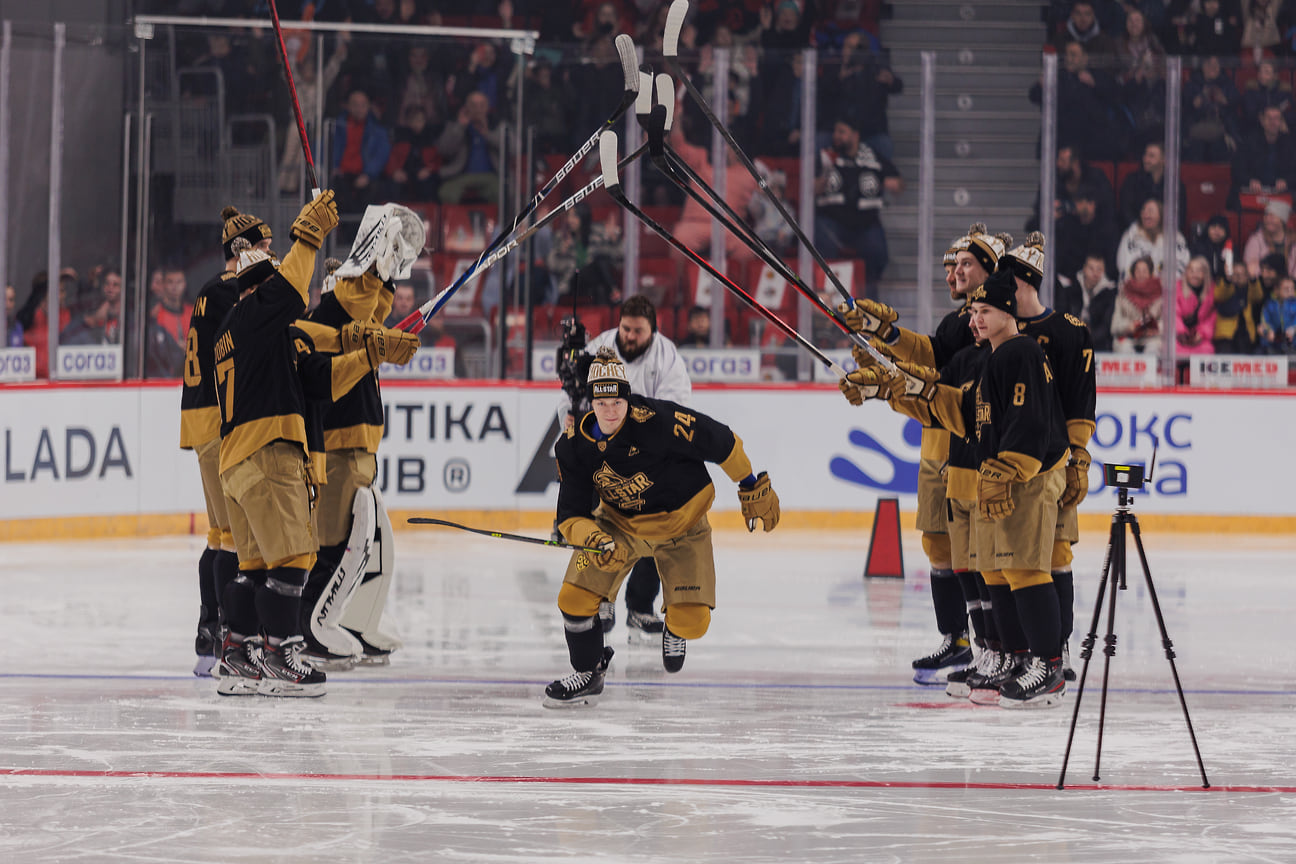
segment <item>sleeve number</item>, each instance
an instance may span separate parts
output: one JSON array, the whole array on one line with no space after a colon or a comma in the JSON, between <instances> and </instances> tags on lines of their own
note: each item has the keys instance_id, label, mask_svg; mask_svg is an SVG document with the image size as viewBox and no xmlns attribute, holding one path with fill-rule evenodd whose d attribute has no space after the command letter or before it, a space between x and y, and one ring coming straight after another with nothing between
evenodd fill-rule
<instances>
[{"instance_id":1,"label":"sleeve number","mask_svg":"<svg viewBox=\"0 0 1296 864\"><path fill-rule=\"evenodd\" d=\"M191 327L187 334L185 359L183 371L183 380L186 387L198 387L201 383L201 372L197 354L198 348L198 337L196 328Z\"/></svg>"},{"instance_id":2,"label":"sleeve number","mask_svg":"<svg viewBox=\"0 0 1296 864\"><path fill-rule=\"evenodd\" d=\"M691 443L696 430L690 428L695 420L694 415L677 411L674 415L677 422L673 428L674 436L683 438Z\"/></svg>"},{"instance_id":3,"label":"sleeve number","mask_svg":"<svg viewBox=\"0 0 1296 864\"><path fill-rule=\"evenodd\" d=\"M1014 388L1012 404L1015 406L1021 406L1025 404L1026 388L1026 384L1020 382L1015 384Z\"/></svg>"},{"instance_id":4,"label":"sleeve number","mask_svg":"<svg viewBox=\"0 0 1296 864\"><path fill-rule=\"evenodd\" d=\"M1084 371L1087 373L1092 370L1093 357L1094 351L1090 348L1082 349L1082 351L1085 361Z\"/></svg>"},{"instance_id":5,"label":"sleeve number","mask_svg":"<svg viewBox=\"0 0 1296 864\"><path fill-rule=\"evenodd\" d=\"M216 377L218 392L224 397L220 399L222 411L222 417L225 422L232 422L232 413L235 375L234 358L228 358L216 365Z\"/></svg>"}]
</instances>

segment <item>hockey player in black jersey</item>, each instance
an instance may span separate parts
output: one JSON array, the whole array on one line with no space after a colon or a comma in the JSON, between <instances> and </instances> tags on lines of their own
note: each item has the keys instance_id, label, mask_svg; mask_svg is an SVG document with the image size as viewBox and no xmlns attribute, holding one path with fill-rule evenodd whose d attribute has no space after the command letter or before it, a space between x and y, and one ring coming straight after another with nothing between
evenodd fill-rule
<instances>
[{"instance_id":1,"label":"hockey player in black jersey","mask_svg":"<svg viewBox=\"0 0 1296 864\"><path fill-rule=\"evenodd\" d=\"M231 247L236 239L246 240L253 249L269 252L272 236L271 227L252 214L241 213L231 205L221 210L222 228L221 246L225 261L224 269L205 283L195 301L187 336L181 398L181 449L193 450L197 456L208 518L207 546L199 560L200 612L195 648L198 658L194 673L201 676L210 674L217 659L221 639L218 614L219 600L224 587L237 576L238 562L219 476L220 419L215 386L213 356L216 332L237 301L239 292L236 271L238 257Z\"/></svg>"},{"instance_id":2,"label":"hockey player in black jersey","mask_svg":"<svg viewBox=\"0 0 1296 864\"><path fill-rule=\"evenodd\" d=\"M1020 332L1038 341L1049 361L1066 425L1070 456L1066 469L1066 489L1060 501L1059 520L1056 527L1052 565L1052 575L1061 608L1064 668L1069 681L1075 678L1070 668L1068 642L1074 623L1074 588L1072 570L1072 545L1079 540L1077 506L1086 496L1091 458L1086 448L1095 429L1096 415L1096 378L1093 343L1088 327L1073 315L1060 313L1043 305L1037 292L1043 280L1045 236L1033 231L1023 245L1009 251L1004 258L1015 278L1018 321Z\"/></svg>"},{"instance_id":3,"label":"hockey player in black jersey","mask_svg":"<svg viewBox=\"0 0 1296 864\"><path fill-rule=\"evenodd\" d=\"M547 708L594 704L602 691L605 672L614 651L605 646L598 615L600 602L612 600L636 560L650 555L656 558L666 607L662 646L663 664L668 673L682 669L687 641L705 635L715 603L715 569L708 512L716 495L705 462L717 463L737 484L742 514L750 532L759 519L767 533L779 523L779 502L766 473L754 475L740 438L716 420L673 402L632 395L624 365L609 348L601 350L591 364L588 379L593 408L568 429L555 446L560 483L557 511L558 528L569 543L604 550L597 556L577 551L570 560L558 598L573 673L548 685L544 702Z\"/></svg>"}]
</instances>

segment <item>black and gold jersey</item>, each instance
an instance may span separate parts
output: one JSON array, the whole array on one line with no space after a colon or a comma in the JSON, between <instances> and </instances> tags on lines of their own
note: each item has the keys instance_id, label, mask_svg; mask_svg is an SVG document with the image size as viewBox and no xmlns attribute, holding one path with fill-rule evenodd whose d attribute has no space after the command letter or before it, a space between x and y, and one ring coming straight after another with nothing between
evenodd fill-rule
<instances>
[{"instance_id":1,"label":"black and gold jersey","mask_svg":"<svg viewBox=\"0 0 1296 864\"><path fill-rule=\"evenodd\" d=\"M223 271L204 284L195 301L187 335L182 379L180 448L190 450L215 439L220 435L220 415L215 386L213 355L217 332L238 299L239 290L235 272Z\"/></svg>"},{"instance_id":2,"label":"black and gold jersey","mask_svg":"<svg viewBox=\"0 0 1296 864\"><path fill-rule=\"evenodd\" d=\"M946 482L946 497L961 500L976 500L976 477L979 464L974 426L968 422L964 427L968 434L952 434L950 438ZM974 415L975 390L991 352L989 344L983 342L970 345L957 352L941 370L940 382L959 390L962 395L963 414L970 416Z\"/></svg>"},{"instance_id":3,"label":"black and gold jersey","mask_svg":"<svg viewBox=\"0 0 1296 864\"><path fill-rule=\"evenodd\" d=\"M591 517L595 498L600 502L600 514L629 535L655 540L679 536L705 514L714 500L715 491L705 462L717 463L735 483L745 480L753 471L740 439L728 426L675 402L630 395L626 419L615 433L600 440L594 432L598 422L592 412L586 413L555 445L560 484L556 518L561 531L574 519Z\"/></svg>"},{"instance_id":4,"label":"black and gold jersey","mask_svg":"<svg viewBox=\"0 0 1296 864\"><path fill-rule=\"evenodd\" d=\"M1096 374L1092 339L1088 327L1075 316L1047 309L1042 315L1028 319L1019 319L1019 331L1037 341L1042 348L1054 374L1054 384L1066 423L1069 443L1081 447L1086 447L1095 429L1096 415Z\"/></svg>"},{"instance_id":5,"label":"black and gold jersey","mask_svg":"<svg viewBox=\"0 0 1296 864\"><path fill-rule=\"evenodd\" d=\"M376 373L371 372L357 385L324 410L323 423L324 446L328 450L361 448L376 454L382 435L384 419L379 380ZM393 287L390 283L384 283L376 276L367 273L358 278L338 280L334 290L323 294L319 305L308 316L310 320L332 328L338 328L354 321L381 324L390 310Z\"/></svg>"},{"instance_id":6,"label":"black and gold jersey","mask_svg":"<svg viewBox=\"0 0 1296 864\"><path fill-rule=\"evenodd\" d=\"M964 303L961 307L946 314L940 322L931 338L931 342L935 368L942 369L958 352L975 343L975 338L969 325L970 319L970 304Z\"/></svg>"},{"instance_id":7,"label":"black and gold jersey","mask_svg":"<svg viewBox=\"0 0 1296 864\"><path fill-rule=\"evenodd\" d=\"M993 457L1018 467L1020 481L1028 480L1041 471L1059 467L1068 455L1066 426L1053 384L1054 376L1042 349L1036 341L1019 334L1002 343L987 359L979 382L974 390L973 421L977 442L977 464Z\"/></svg>"}]
</instances>

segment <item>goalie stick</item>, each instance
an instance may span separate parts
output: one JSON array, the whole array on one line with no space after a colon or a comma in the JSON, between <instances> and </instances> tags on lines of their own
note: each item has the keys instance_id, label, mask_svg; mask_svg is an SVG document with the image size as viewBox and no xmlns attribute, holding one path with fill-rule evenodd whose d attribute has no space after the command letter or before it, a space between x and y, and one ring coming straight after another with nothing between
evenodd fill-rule
<instances>
[{"instance_id":1,"label":"goalie stick","mask_svg":"<svg viewBox=\"0 0 1296 864\"><path fill-rule=\"evenodd\" d=\"M657 222L628 200L621 188L617 171L617 136L615 132L608 131L603 133L600 143L600 155L605 187L615 201L665 240L670 245L730 290L742 298L754 310L765 317L813 356L840 379L846 376L845 371L800 334L757 300L748 292L719 271L703 257L687 246ZM653 109L654 113L660 113L661 119L654 122L664 125L666 109L661 104Z\"/></svg>"},{"instance_id":2,"label":"goalie stick","mask_svg":"<svg viewBox=\"0 0 1296 864\"><path fill-rule=\"evenodd\" d=\"M641 112L638 117L647 135L653 164L673 183L695 201L787 282L819 309L846 335L855 343L868 350L873 348L863 334L853 331L823 299L811 288L753 231L723 198L710 187L696 171L665 142L665 133L670 127L670 118L674 103L673 83L668 75L657 75L657 101L667 107L665 128L654 126L655 113L646 120ZM896 366L882 354L881 364L889 373L898 374Z\"/></svg>"},{"instance_id":3,"label":"goalie stick","mask_svg":"<svg viewBox=\"0 0 1296 864\"><path fill-rule=\"evenodd\" d=\"M571 544L564 542L469 527L458 523L429 517L409 517L406 522L410 524L425 524L445 526L498 539L504 539L584 552L595 554L600 554L608 550L595 547Z\"/></svg>"},{"instance_id":4,"label":"goalie stick","mask_svg":"<svg viewBox=\"0 0 1296 864\"><path fill-rule=\"evenodd\" d=\"M790 227L795 235L846 302L854 306L855 301L819 251L784 204L768 185L748 155L741 148L729 130L719 121L708 101L690 80L678 59L679 36L689 9L689 0L674 0L668 12L664 30L663 55L688 92L709 122L719 133ZM864 339L861 346L891 373L895 374L894 363Z\"/></svg>"},{"instance_id":5,"label":"goalie stick","mask_svg":"<svg viewBox=\"0 0 1296 864\"><path fill-rule=\"evenodd\" d=\"M640 75L634 43L630 36L621 33L615 41L624 76L624 88L622 101L604 123L551 178L516 216L509 228L498 234L481 253L476 261L450 286L398 324L397 328L418 334L449 298L490 258L487 268L503 255L491 257L493 253L513 235L525 219L535 212L539 205L595 147L602 132L614 126L639 99ZM516 247L516 242L504 254Z\"/></svg>"}]
</instances>

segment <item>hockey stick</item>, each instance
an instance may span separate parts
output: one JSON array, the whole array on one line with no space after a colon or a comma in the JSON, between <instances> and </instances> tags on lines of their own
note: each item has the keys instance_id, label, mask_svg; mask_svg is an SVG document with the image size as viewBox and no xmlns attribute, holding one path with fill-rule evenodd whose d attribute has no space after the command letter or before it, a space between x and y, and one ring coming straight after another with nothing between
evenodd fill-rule
<instances>
[{"instance_id":1,"label":"hockey stick","mask_svg":"<svg viewBox=\"0 0 1296 864\"><path fill-rule=\"evenodd\" d=\"M617 134L609 130L603 134L600 144L600 155L605 187L615 201L665 240L670 245L730 290L745 300L752 309L762 315L810 353L823 365L840 378L844 378L846 374L843 369L802 336L796 329L788 325L746 291L720 272L703 257L680 241L666 229L627 199L620 185L617 170ZM664 125L666 108L659 104L653 111L662 115L658 122Z\"/></svg>"},{"instance_id":2,"label":"hockey stick","mask_svg":"<svg viewBox=\"0 0 1296 864\"><path fill-rule=\"evenodd\" d=\"M847 290L819 251L784 204L768 185L752 161L734 139L731 132L719 121L709 103L688 77L678 60L678 41L689 7L689 0L674 0L668 12L664 31L663 54L672 69L681 80L686 90L701 109L710 124L716 129L793 231L798 240L809 252L826 277L851 307L855 306L855 300ZM865 340L862 345L874 359L894 373L894 363Z\"/></svg>"},{"instance_id":3,"label":"hockey stick","mask_svg":"<svg viewBox=\"0 0 1296 864\"><path fill-rule=\"evenodd\" d=\"M275 0L268 0L280 54L295 116L298 131L303 151L308 180L312 189L312 198L319 196L321 189L316 174L313 159L292 73Z\"/></svg>"},{"instance_id":4,"label":"hockey stick","mask_svg":"<svg viewBox=\"0 0 1296 864\"><path fill-rule=\"evenodd\" d=\"M449 287L398 324L397 328L417 334L448 300L501 244L505 243L523 221L535 211L543 200L595 147L602 132L616 124L639 98L640 76L634 44L630 36L621 33L615 41L625 80L622 101L604 123L574 154L515 217L510 227L496 236L481 253L476 261ZM415 313L421 318L423 324L416 324ZM490 263L498 261L496 256Z\"/></svg>"},{"instance_id":5,"label":"hockey stick","mask_svg":"<svg viewBox=\"0 0 1296 864\"><path fill-rule=\"evenodd\" d=\"M406 522L410 524L424 524L439 525L499 539L511 540L597 554L607 551L601 548L570 544L565 542L474 528L449 521L426 517L409 517Z\"/></svg>"},{"instance_id":6,"label":"hockey stick","mask_svg":"<svg viewBox=\"0 0 1296 864\"><path fill-rule=\"evenodd\" d=\"M655 127L652 119L645 121L640 114L640 120L647 134L652 161L667 178L693 199L781 277L815 305L846 335L855 343L867 349L872 348L864 334L853 331L821 297L811 288L758 236L720 195L677 153L665 143L665 133L670 127L670 118L674 103L673 83L668 75L657 76L657 97L659 104L665 105L667 122L664 128ZM893 363L883 355L882 364L893 375L897 371ZM679 176L681 170L688 178ZM699 191L706 192L705 198Z\"/></svg>"}]
</instances>

